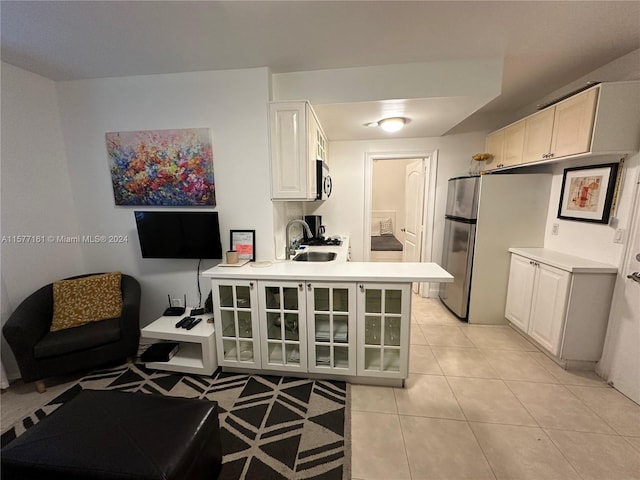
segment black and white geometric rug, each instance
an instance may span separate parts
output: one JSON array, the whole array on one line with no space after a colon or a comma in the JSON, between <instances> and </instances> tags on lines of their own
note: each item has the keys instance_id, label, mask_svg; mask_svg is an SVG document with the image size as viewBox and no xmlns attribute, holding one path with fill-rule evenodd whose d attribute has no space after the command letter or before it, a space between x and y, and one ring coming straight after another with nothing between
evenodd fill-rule
<instances>
[{"instance_id":1,"label":"black and white geometric rug","mask_svg":"<svg viewBox=\"0 0 640 480\"><path fill-rule=\"evenodd\" d=\"M350 409L349 386L345 382L287 377L223 373L220 369L211 376L201 376L146 369L143 365L124 365L117 367L93 372L43 407L2 433L2 447L8 443L84 389L106 389L191 398L208 399L218 402L223 451L223 468L219 478L223 480L245 479L250 480L291 480L296 479L341 480L350 478Z\"/></svg>"}]
</instances>

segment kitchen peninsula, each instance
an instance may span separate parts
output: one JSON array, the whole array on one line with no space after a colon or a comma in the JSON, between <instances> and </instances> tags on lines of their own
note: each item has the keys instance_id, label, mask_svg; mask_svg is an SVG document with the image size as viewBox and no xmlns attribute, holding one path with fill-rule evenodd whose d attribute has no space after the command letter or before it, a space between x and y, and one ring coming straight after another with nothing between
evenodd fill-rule
<instances>
[{"instance_id":1,"label":"kitchen peninsula","mask_svg":"<svg viewBox=\"0 0 640 480\"><path fill-rule=\"evenodd\" d=\"M284 260L250 263L239 267L217 266L202 273L212 280L212 286L218 363L226 371L255 372L328 378L364 383L401 386L408 375L409 344L411 315L411 282L451 282L454 278L438 265L433 263L347 262L343 254L334 261L322 262L300 262Z\"/></svg>"}]
</instances>

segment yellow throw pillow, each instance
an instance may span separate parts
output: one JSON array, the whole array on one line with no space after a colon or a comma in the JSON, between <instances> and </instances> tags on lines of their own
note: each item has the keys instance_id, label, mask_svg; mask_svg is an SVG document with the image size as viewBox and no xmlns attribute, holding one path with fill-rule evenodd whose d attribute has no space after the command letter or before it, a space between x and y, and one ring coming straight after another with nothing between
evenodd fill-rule
<instances>
[{"instance_id":1,"label":"yellow throw pillow","mask_svg":"<svg viewBox=\"0 0 640 480\"><path fill-rule=\"evenodd\" d=\"M62 280L53 283L53 320L49 331L55 331L78 326L91 322L120 317L122 309L121 278L121 272L115 272L91 276L70 280Z\"/></svg>"}]
</instances>

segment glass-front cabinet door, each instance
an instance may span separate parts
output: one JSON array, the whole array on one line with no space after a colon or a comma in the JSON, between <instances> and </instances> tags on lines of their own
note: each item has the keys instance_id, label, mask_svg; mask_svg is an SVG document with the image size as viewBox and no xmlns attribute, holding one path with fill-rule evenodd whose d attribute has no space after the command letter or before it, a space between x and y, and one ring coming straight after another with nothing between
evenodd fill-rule
<instances>
[{"instance_id":1,"label":"glass-front cabinet door","mask_svg":"<svg viewBox=\"0 0 640 480\"><path fill-rule=\"evenodd\" d=\"M259 339L257 282L251 281L220 280L212 282L213 301L215 313L215 333L219 365L244 368L261 368Z\"/></svg>"},{"instance_id":2,"label":"glass-front cabinet door","mask_svg":"<svg viewBox=\"0 0 640 480\"><path fill-rule=\"evenodd\" d=\"M410 318L411 284L375 284L366 283L358 285L358 364L357 375L362 376L368 376L398 378L406 378L408 373L408 357Z\"/></svg>"},{"instance_id":3,"label":"glass-front cabinet door","mask_svg":"<svg viewBox=\"0 0 640 480\"><path fill-rule=\"evenodd\" d=\"M356 357L355 353L356 341L355 319L356 295L356 285L352 283L310 282L306 285L308 344L308 372L350 375L356 375Z\"/></svg>"},{"instance_id":4,"label":"glass-front cabinet door","mask_svg":"<svg viewBox=\"0 0 640 480\"><path fill-rule=\"evenodd\" d=\"M262 368L266 370L299 371L307 372L307 339L304 283L280 281L274 282L262 282L258 282L259 290L258 296L260 315L260 335L262 362Z\"/></svg>"}]
</instances>

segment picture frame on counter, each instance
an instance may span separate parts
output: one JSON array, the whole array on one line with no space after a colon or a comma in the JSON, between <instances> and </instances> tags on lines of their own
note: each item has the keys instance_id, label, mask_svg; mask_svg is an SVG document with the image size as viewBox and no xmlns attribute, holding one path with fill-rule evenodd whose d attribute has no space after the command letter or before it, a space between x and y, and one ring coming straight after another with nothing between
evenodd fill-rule
<instances>
[{"instance_id":1,"label":"picture frame on counter","mask_svg":"<svg viewBox=\"0 0 640 480\"><path fill-rule=\"evenodd\" d=\"M618 167L618 163L576 167L564 169L563 179L557 218L568 220L606 224L609 220L616 184Z\"/></svg>"},{"instance_id":2,"label":"picture frame on counter","mask_svg":"<svg viewBox=\"0 0 640 480\"><path fill-rule=\"evenodd\" d=\"M230 249L236 251L238 254L238 258L240 261L244 260L255 261L255 230L230 230Z\"/></svg>"}]
</instances>

